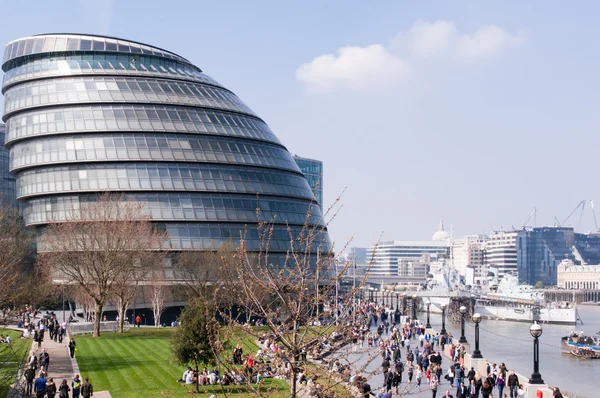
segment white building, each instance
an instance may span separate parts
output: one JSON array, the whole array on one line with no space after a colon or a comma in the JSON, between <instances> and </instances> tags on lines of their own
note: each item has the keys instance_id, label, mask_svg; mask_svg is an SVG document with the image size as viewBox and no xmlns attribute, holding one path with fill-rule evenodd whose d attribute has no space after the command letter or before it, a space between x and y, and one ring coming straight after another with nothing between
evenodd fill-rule
<instances>
[{"instance_id":1,"label":"white building","mask_svg":"<svg viewBox=\"0 0 600 398\"><path fill-rule=\"evenodd\" d=\"M433 236L432 241L385 241L371 247L367 253L367 258L373 258L373 262L368 275L375 276L404 276L409 277L416 276L423 277L424 282L427 272L427 265L432 261L449 257L450 238L448 233L444 231L443 224L444 223L440 222L440 227Z\"/></svg>"},{"instance_id":2,"label":"white building","mask_svg":"<svg viewBox=\"0 0 600 398\"><path fill-rule=\"evenodd\" d=\"M452 265L458 272L462 276L466 276L468 266L471 265L475 266L481 273L481 267L483 266L484 254L484 247L487 236L483 235L471 235L460 238L453 239L451 248L452 260Z\"/></svg>"},{"instance_id":3,"label":"white building","mask_svg":"<svg viewBox=\"0 0 600 398\"><path fill-rule=\"evenodd\" d=\"M516 243L517 231L510 232L496 232L488 237L484 246L484 265L479 276L480 283L482 278L486 278L488 268L495 267L498 269L498 276L501 277L506 274L510 274L517 275L517 254Z\"/></svg>"},{"instance_id":4,"label":"white building","mask_svg":"<svg viewBox=\"0 0 600 398\"><path fill-rule=\"evenodd\" d=\"M558 287L569 289L600 289L600 265L575 265L573 261L567 259L560 262L557 268Z\"/></svg>"}]
</instances>

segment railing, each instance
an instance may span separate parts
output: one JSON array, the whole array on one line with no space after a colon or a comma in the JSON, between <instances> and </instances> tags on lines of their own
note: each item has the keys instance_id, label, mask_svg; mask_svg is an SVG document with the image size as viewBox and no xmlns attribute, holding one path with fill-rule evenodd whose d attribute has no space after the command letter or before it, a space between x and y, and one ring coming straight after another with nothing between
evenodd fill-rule
<instances>
[{"instance_id":1,"label":"railing","mask_svg":"<svg viewBox=\"0 0 600 398\"><path fill-rule=\"evenodd\" d=\"M69 335L89 334L93 333L94 327L94 323L88 322L79 322L75 323L69 323L68 328ZM118 321L101 321L100 324L100 332L117 332L118 328ZM131 328L131 324L124 322L124 330L127 330Z\"/></svg>"}]
</instances>

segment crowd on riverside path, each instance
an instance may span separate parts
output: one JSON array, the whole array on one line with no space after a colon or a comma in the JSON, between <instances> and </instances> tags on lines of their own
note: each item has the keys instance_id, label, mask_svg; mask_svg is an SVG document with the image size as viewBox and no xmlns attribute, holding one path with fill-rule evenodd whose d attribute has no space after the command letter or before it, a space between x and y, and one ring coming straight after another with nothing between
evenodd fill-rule
<instances>
[{"instance_id":1,"label":"crowd on riverside path","mask_svg":"<svg viewBox=\"0 0 600 398\"><path fill-rule=\"evenodd\" d=\"M452 335L431 334L418 320L402 316L398 309L394 310L372 303L363 303L360 307L360 316L352 337L352 352L377 349L381 358L381 368L383 375L383 386L374 389L360 373L353 374L345 368L347 379L363 397L392 398L429 390L432 397L454 398L522 398L526 396L526 391L514 370L509 370L505 364L488 363L485 374L481 374L472 367L468 370L464 366L465 347L457 342L453 342ZM442 354L446 345L450 345L451 363L446 365ZM339 361L334 361L331 372L338 372L342 367ZM553 397L562 398L561 392L555 387Z\"/></svg>"},{"instance_id":2,"label":"crowd on riverside path","mask_svg":"<svg viewBox=\"0 0 600 398\"><path fill-rule=\"evenodd\" d=\"M50 353L42 347L46 337L55 343L62 344L67 336L67 322L60 323L54 313L43 314L41 310L26 306L17 310L3 309L4 318L10 317L16 320L17 326L21 331L21 338L32 338L34 345L23 372L24 388L23 395L30 396L55 398L58 394L58 398L76 398L80 397L89 398L93 396L93 386L86 377L83 381L77 373L69 383L66 379L56 383L51 375L51 362ZM70 358L74 358L76 344L74 339L70 339L68 346ZM35 354L41 349L39 356Z\"/></svg>"}]
</instances>

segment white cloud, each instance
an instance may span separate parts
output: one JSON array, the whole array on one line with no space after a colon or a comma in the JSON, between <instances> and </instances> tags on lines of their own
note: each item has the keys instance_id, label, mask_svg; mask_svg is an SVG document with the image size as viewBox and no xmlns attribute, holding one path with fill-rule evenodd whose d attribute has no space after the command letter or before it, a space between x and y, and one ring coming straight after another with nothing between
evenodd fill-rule
<instances>
[{"instance_id":1,"label":"white cloud","mask_svg":"<svg viewBox=\"0 0 600 398\"><path fill-rule=\"evenodd\" d=\"M434 57L445 57L449 61L472 62L498 55L503 49L518 45L524 40L520 35L512 35L496 25L482 26L471 34L460 34L454 23L447 21L430 22L419 20L408 31L398 33L387 47L376 43L366 47L345 47L338 50L336 54L321 55L302 65L296 70L296 77L310 92L325 92L339 89L364 90L406 80L412 70L418 70L415 64L425 62Z\"/></svg>"},{"instance_id":2,"label":"white cloud","mask_svg":"<svg viewBox=\"0 0 600 398\"><path fill-rule=\"evenodd\" d=\"M457 58L465 60L473 60L486 57L493 56L499 53L502 49L518 45L524 40L519 34L515 36L508 33L504 30L494 25L489 25L478 29L471 35L464 35L460 37L457 45L456 52Z\"/></svg>"},{"instance_id":3,"label":"white cloud","mask_svg":"<svg viewBox=\"0 0 600 398\"><path fill-rule=\"evenodd\" d=\"M389 83L406 78L411 68L404 60L391 54L381 45L376 44L365 47L345 47L338 50L337 55L329 54L314 58L311 62L301 65L296 72L296 78L306 84L308 91L331 91L338 88L345 88L359 91L371 87Z\"/></svg>"}]
</instances>

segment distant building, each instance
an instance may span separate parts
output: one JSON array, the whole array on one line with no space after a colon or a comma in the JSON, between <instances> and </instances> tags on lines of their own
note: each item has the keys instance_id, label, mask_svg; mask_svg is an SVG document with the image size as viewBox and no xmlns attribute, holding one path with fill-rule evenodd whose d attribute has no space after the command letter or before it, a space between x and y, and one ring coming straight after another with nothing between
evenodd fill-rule
<instances>
[{"instance_id":1,"label":"distant building","mask_svg":"<svg viewBox=\"0 0 600 398\"><path fill-rule=\"evenodd\" d=\"M517 262L517 252L516 243L517 231L510 232L496 232L488 237L484 245L483 262L483 266L475 276L476 281L483 282L487 276L487 272L489 268L494 267L498 269L498 276L501 277L506 274L516 274L518 269Z\"/></svg>"},{"instance_id":2,"label":"distant building","mask_svg":"<svg viewBox=\"0 0 600 398\"><path fill-rule=\"evenodd\" d=\"M576 260L572 250L575 240L574 228L570 227L536 227L529 230L518 231L516 246L517 250L518 272L519 282L523 282L533 285L540 281L545 285L557 285L557 267L560 262L565 259Z\"/></svg>"},{"instance_id":3,"label":"distant building","mask_svg":"<svg viewBox=\"0 0 600 398\"><path fill-rule=\"evenodd\" d=\"M321 161L307 158L305 158L294 155L294 159L302 172L305 176L315 196L315 198L322 210L323 208L323 164Z\"/></svg>"},{"instance_id":4,"label":"distant building","mask_svg":"<svg viewBox=\"0 0 600 398\"><path fill-rule=\"evenodd\" d=\"M577 265L571 260L562 260L557 267L557 285L562 288L569 289L600 289L600 265Z\"/></svg>"},{"instance_id":5,"label":"distant building","mask_svg":"<svg viewBox=\"0 0 600 398\"><path fill-rule=\"evenodd\" d=\"M5 146L5 140L6 126L0 122L0 196L0 200L5 204L16 206L16 179L10 175L9 170L10 166L9 161L9 152Z\"/></svg>"},{"instance_id":6,"label":"distant building","mask_svg":"<svg viewBox=\"0 0 600 398\"><path fill-rule=\"evenodd\" d=\"M423 281L426 279L428 263L443 258L449 258L450 246L450 238L448 233L444 231L443 224L444 223L440 222L440 227L433 236L432 241L385 241L371 247L367 252L367 259L373 259L373 263L369 272L370 276L419 276L419 281L422 275Z\"/></svg>"},{"instance_id":7,"label":"distant building","mask_svg":"<svg viewBox=\"0 0 600 398\"><path fill-rule=\"evenodd\" d=\"M481 269L483 265L484 255L484 247L487 237L486 235L470 235L460 238L452 239L451 251L452 255L452 266L458 271L461 276L465 276L467 271L467 266L472 265Z\"/></svg>"}]
</instances>

